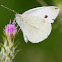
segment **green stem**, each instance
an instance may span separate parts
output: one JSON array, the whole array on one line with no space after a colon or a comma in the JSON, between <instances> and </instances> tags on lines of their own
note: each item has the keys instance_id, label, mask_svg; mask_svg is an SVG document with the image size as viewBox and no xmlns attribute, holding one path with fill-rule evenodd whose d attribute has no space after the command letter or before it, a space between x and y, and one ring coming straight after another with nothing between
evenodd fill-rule
<instances>
[{"instance_id":1,"label":"green stem","mask_svg":"<svg viewBox=\"0 0 62 62\"><path fill-rule=\"evenodd\" d=\"M1 47L1 53L0 51L1 62L12 62L12 57L13 59L14 55L15 51L14 53L15 47L13 45L13 41L8 40L10 41L8 41L6 37L4 43Z\"/></svg>"}]
</instances>

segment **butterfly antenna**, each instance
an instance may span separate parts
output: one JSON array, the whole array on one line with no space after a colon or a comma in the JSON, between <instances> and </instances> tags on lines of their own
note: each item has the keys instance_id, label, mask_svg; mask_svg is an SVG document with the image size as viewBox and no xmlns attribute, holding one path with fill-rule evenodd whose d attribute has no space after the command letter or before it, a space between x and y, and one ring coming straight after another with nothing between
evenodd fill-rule
<instances>
[{"instance_id":1,"label":"butterfly antenna","mask_svg":"<svg viewBox=\"0 0 62 62\"><path fill-rule=\"evenodd\" d=\"M0 6L3 7L15 13L17 13L17 12L3 5Z\"/></svg>"}]
</instances>

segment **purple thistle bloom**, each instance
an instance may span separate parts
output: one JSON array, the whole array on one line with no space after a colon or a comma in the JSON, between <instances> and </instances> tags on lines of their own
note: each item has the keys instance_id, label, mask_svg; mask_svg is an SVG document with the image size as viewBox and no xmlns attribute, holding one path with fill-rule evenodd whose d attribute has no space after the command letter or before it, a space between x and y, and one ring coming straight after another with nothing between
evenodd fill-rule
<instances>
[{"instance_id":1,"label":"purple thistle bloom","mask_svg":"<svg viewBox=\"0 0 62 62\"><path fill-rule=\"evenodd\" d=\"M4 29L6 35L9 36L13 35L14 37L17 31L17 27L15 25L11 24L7 24L5 27L5 31Z\"/></svg>"}]
</instances>

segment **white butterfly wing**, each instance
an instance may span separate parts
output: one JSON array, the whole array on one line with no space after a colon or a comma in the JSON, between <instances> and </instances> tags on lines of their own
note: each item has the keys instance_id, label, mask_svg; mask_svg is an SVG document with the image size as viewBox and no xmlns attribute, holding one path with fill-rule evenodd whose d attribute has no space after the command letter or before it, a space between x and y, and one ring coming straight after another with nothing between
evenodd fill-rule
<instances>
[{"instance_id":1,"label":"white butterfly wing","mask_svg":"<svg viewBox=\"0 0 62 62\"><path fill-rule=\"evenodd\" d=\"M34 8L24 12L22 15L22 17L29 16L35 16L43 19L50 23L53 23L55 18L57 17L59 12L59 8L54 6L50 6L46 7L40 7Z\"/></svg>"},{"instance_id":2,"label":"white butterfly wing","mask_svg":"<svg viewBox=\"0 0 62 62\"><path fill-rule=\"evenodd\" d=\"M30 42L35 43L40 43L38 42L42 41L48 37L51 31L51 24L46 22L46 21L40 18L31 16L26 16L28 17L24 17L23 20L23 24L25 28L25 32L27 37Z\"/></svg>"}]
</instances>

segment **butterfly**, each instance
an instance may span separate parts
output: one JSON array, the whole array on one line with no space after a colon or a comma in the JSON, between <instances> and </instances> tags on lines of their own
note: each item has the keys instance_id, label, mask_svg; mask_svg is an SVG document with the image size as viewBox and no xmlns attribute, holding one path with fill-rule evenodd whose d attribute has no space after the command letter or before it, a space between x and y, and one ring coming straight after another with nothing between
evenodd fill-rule
<instances>
[{"instance_id":1,"label":"butterfly","mask_svg":"<svg viewBox=\"0 0 62 62\"><path fill-rule=\"evenodd\" d=\"M48 6L46 7L40 7L34 8L24 12L23 14L17 14L15 15L15 19L18 24L19 25L21 30L22 30L24 39L26 43L29 41L33 43L38 43L44 40L50 35L52 28L52 24L58 15L59 13L59 8L54 6Z\"/></svg>"},{"instance_id":2,"label":"butterfly","mask_svg":"<svg viewBox=\"0 0 62 62\"><path fill-rule=\"evenodd\" d=\"M52 29L52 24L56 18L58 16L59 12L60 9L58 7L54 6L48 6L38 7L28 10L21 14L15 12L15 11L8 8L2 5L2 7L4 7L16 13L15 15L15 19L17 23L20 27L21 31L22 29L24 39L26 43L29 41L33 43L38 43L46 39L46 37L47 39L50 34Z\"/></svg>"}]
</instances>

